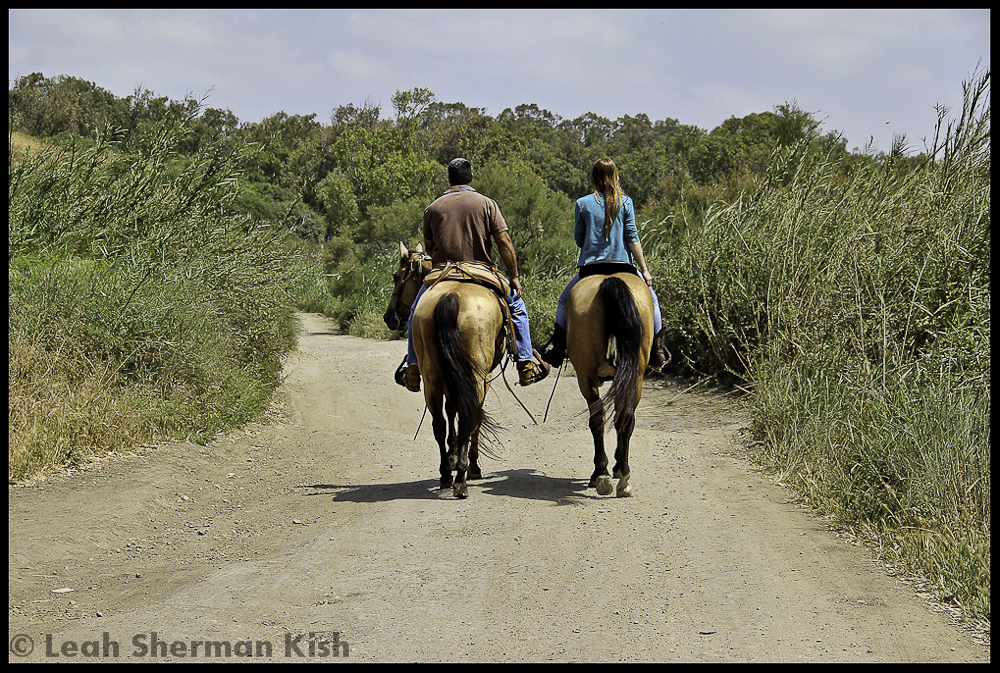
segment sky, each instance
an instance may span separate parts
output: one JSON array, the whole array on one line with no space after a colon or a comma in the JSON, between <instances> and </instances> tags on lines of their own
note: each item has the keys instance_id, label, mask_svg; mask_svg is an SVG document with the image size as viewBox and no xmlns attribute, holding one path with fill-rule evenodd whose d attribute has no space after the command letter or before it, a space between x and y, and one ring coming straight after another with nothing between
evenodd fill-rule
<instances>
[{"instance_id":1,"label":"sky","mask_svg":"<svg viewBox=\"0 0 1000 673\"><path fill-rule=\"evenodd\" d=\"M384 117L392 116L392 95L418 87L431 90L438 101L480 108L495 118L505 109L532 103L568 121L589 112L611 119L646 114L652 121L672 119L710 131L728 118L769 111L792 102L822 122L821 133L843 133L850 150L890 151L894 135L905 134L911 153L922 151L933 137L939 104L949 108L954 119L962 112L962 83L990 67L990 10L461 10L83 10L9 9L9 84L30 73L79 77L124 98L140 87L174 100L207 96L205 106L230 110L243 122L256 122L278 112L308 115L327 125L331 111L342 105L378 104Z\"/></svg>"}]
</instances>

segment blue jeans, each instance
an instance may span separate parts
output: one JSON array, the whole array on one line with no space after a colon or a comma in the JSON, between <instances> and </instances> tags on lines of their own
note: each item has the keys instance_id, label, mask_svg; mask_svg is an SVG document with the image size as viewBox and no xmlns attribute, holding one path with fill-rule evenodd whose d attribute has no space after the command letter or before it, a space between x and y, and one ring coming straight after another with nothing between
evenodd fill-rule
<instances>
[{"instance_id":1,"label":"blue jeans","mask_svg":"<svg viewBox=\"0 0 1000 673\"><path fill-rule=\"evenodd\" d=\"M565 310L571 290L580 279L578 272L570 281L562 293L558 301L555 322L559 326L564 330L566 329L566 321ZM657 295L650 286L649 288L652 296L654 311L654 335L660 333L662 326L662 318Z\"/></svg>"},{"instance_id":2,"label":"blue jeans","mask_svg":"<svg viewBox=\"0 0 1000 673\"><path fill-rule=\"evenodd\" d=\"M530 336L528 316L523 296L514 300L514 290L510 290L512 294L505 299L510 308L512 320L515 326L517 351L516 358L519 362L532 360L533 351ZM422 295L427 289L426 285L421 285L411 308L408 325L407 365L413 365L417 364L413 343L412 330L412 320L415 309Z\"/></svg>"}]
</instances>

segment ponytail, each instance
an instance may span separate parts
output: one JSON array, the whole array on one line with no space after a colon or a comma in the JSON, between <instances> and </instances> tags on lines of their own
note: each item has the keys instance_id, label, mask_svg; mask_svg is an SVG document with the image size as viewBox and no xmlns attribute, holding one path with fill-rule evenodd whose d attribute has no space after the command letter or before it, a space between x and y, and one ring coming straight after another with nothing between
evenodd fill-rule
<instances>
[{"instance_id":1,"label":"ponytail","mask_svg":"<svg viewBox=\"0 0 1000 673\"><path fill-rule=\"evenodd\" d=\"M611 159L605 157L596 162L592 170L591 178L595 190L595 197L604 196L605 216L604 237L610 240L610 231L613 224L620 212L624 199L624 194L620 185L617 167Z\"/></svg>"}]
</instances>

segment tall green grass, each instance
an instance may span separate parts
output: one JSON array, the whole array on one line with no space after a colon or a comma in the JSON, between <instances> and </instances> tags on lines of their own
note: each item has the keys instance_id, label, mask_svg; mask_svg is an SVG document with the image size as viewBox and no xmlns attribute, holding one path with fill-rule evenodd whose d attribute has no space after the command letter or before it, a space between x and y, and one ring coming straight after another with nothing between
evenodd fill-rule
<instances>
[{"instance_id":1,"label":"tall green grass","mask_svg":"<svg viewBox=\"0 0 1000 673\"><path fill-rule=\"evenodd\" d=\"M163 125L151 136L140 154L121 153L113 142L101 141L88 147L54 145L38 151L18 153L11 147L9 159L9 480L23 479L51 465L76 464L93 454L126 447L164 435L207 440L216 432L246 421L259 411L279 381L280 358L294 343L292 288L309 276L316 264L306 253L283 245L281 234L235 214L231 206L238 192L240 155L219 143L184 161L174 152L185 126Z\"/></svg>"},{"instance_id":2,"label":"tall green grass","mask_svg":"<svg viewBox=\"0 0 1000 673\"><path fill-rule=\"evenodd\" d=\"M851 166L825 160L801 147L776 153L764 179L733 202L714 207L680 247L655 256L660 297L672 350L687 372L727 377L753 393L754 432L764 443L759 458L802 492L814 506L863 532L888 560L922 571L943 596L989 621L990 465L990 215L989 72L966 85L965 107L957 121L946 123L945 109L923 164L903 160L901 137L889 155L857 158Z\"/></svg>"}]
</instances>

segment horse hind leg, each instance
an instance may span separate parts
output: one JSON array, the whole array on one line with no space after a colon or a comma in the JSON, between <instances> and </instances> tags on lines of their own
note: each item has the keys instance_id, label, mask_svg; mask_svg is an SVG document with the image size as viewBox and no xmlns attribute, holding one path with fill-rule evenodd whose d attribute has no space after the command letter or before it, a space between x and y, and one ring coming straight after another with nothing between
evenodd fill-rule
<instances>
[{"instance_id":1,"label":"horse hind leg","mask_svg":"<svg viewBox=\"0 0 1000 673\"><path fill-rule=\"evenodd\" d=\"M462 441L462 448L459 454L456 466L456 471L453 489L453 493L456 498L463 499L468 497L468 487L467 480L469 476L469 457L471 438Z\"/></svg>"},{"instance_id":2,"label":"horse hind leg","mask_svg":"<svg viewBox=\"0 0 1000 673\"><path fill-rule=\"evenodd\" d=\"M479 462L479 443L481 426L479 426L473 432L470 444L470 462L468 476L469 479L482 479L482 471Z\"/></svg>"},{"instance_id":3,"label":"horse hind leg","mask_svg":"<svg viewBox=\"0 0 1000 673\"><path fill-rule=\"evenodd\" d=\"M631 435L633 434L635 422L634 412L624 414L616 420L617 444L615 455L616 462L614 468L613 475L618 481L616 497L628 497L632 495L632 488L629 483L630 475L630 470L628 461Z\"/></svg>"},{"instance_id":4,"label":"horse hind leg","mask_svg":"<svg viewBox=\"0 0 1000 673\"><path fill-rule=\"evenodd\" d=\"M483 413L481 407L477 412L471 427L466 435L459 436L458 443L460 450L455 468L456 472L454 487L454 494L456 498L468 498L468 488L467 479L478 479L482 477L481 470L478 463L479 450L478 445L480 432L483 426Z\"/></svg>"},{"instance_id":5,"label":"horse hind leg","mask_svg":"<svg viewBox=\"0 0 1000 673\"><path fill-rule=\"evenodd\" d=\"M450 400L446 400L446 408L448 419L448 433L447 442L448 452L447 456L450 472L455 470L459 452L459 443L457 425L457 417L458 409Z\"/></svg>"},{"instance_id":6,"label":"horse hind leg","mask_svg":"<svg viewBox=\"0 0 1000 673\"><path fill-rule=\"evenodd\" d=\"M429 405L432 417L432 426L435 439L439 447L440 457L440 488L446 488L452 486L453 482L452 473L454 466L454 457L449 447L449 422L443 413L441 399L431 400Z\"/></svg>"},{"instance_id":7,"label":"horse hind leg","mask_svg":"<svg viewBox=\"0 0 1000 673\"><path fill-rule=\"evenodd\" d=\"M604 404L599 394L597 387L593 385L591 394L587 395L590 415L589 424L594 443L594 471L590 479L589 487L596 488L599 495L609 495L613 489L610 475L607 468L608 460L605 449L604 440L605 421L604 416Z\"/></svg>"},{"instance_id":8,"label":"horse hind leg","mask_svg":"<svg viewBox=\"0 0 1000 673\"><path fill-rule=\"evenodd\" d=\"M453 464L455 472L453 487L453 495L457 498L464 498L468 497L467 477L469 462L469 455L468 438L457 433L452 436L455 443L454 447L456 452L453 458ZM461 422L458 427L461 429Z\"/></svg>"}]
</instances>

